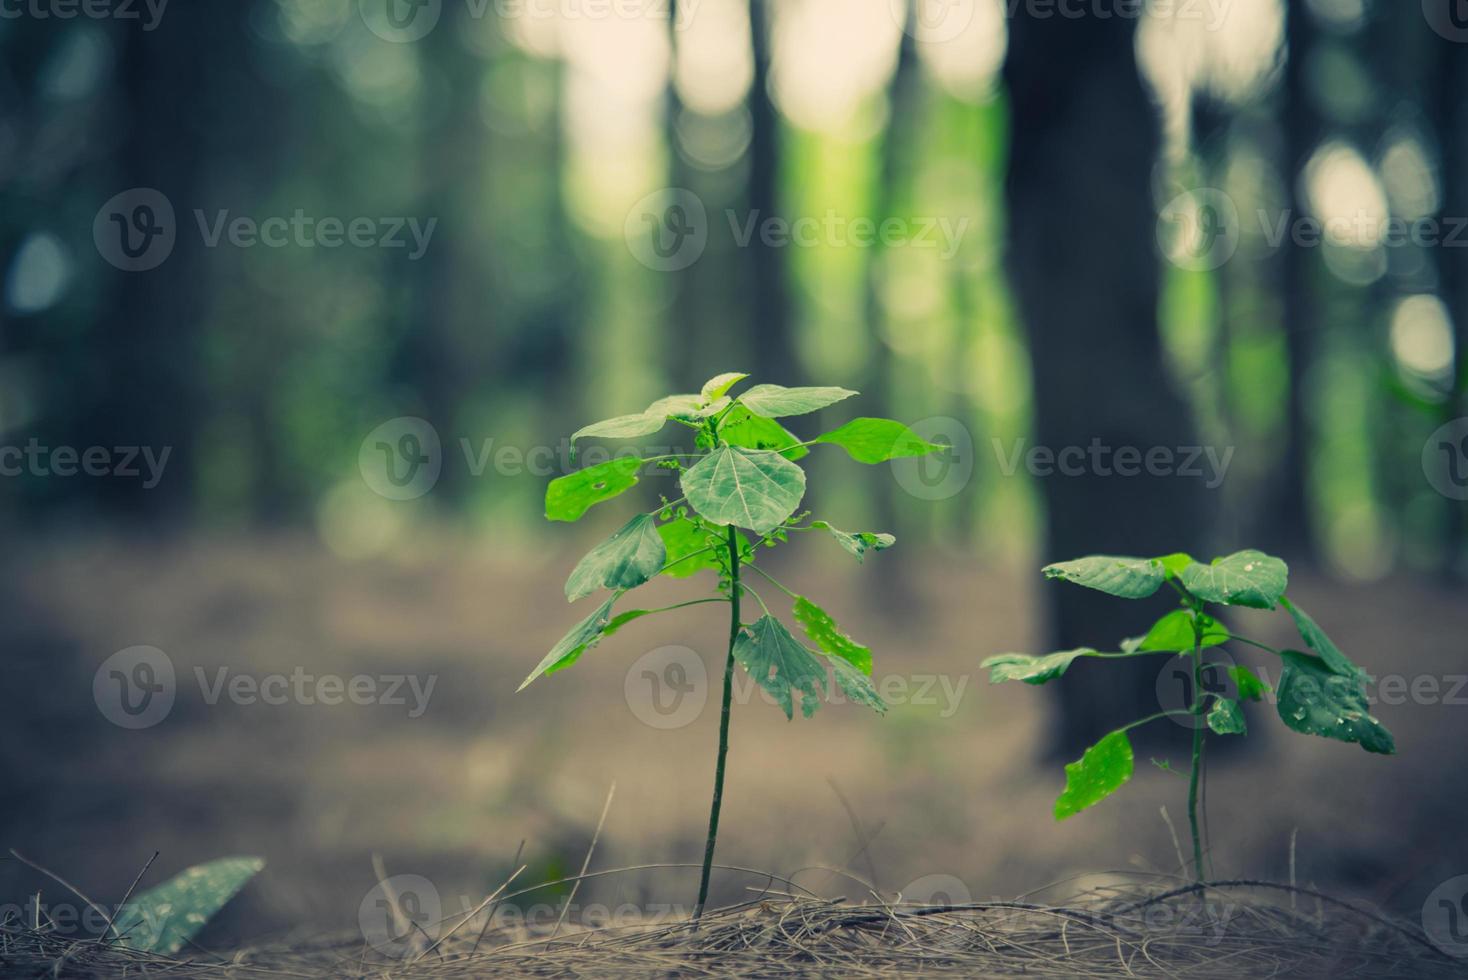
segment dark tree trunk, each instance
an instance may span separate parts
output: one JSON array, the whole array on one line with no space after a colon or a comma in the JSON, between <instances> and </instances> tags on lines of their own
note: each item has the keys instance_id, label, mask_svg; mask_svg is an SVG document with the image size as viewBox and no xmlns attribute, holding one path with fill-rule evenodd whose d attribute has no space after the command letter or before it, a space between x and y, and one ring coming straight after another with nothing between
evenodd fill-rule
<instances>
[{"instance_id":1,"label":"dark tree trunk","mask_svg":"<svg viewBox=\"0 0 1468 980\"><path fill-rule=\"evenodd\" d=\"M784 249L765 246L757 234L748 245L748 273L752 294L747 298L750 320L751 371L764 380L788 384L797 383L801 373L796 359L789 312ZM752 214L757 214L761 221L780 215L780 119L771 99L769 87L771 56L771 12L768 0L750 0L750 25L754 67L749 99L752 129L748 158L747 206Z\"/></svg>"},{"instance_id":2,"label":"dark tree trunk","mask_svg":"<svg viewBox=\"0 0 1468 980\"><path fill-rule=\"evenodd\" d=\"M1439 143L1442 194L1441 213L1445 220L1461 220L1468 212L1468 115L1464 111L1462 95L1468 83L1468 45L1433 36L1436 60L1430 78L1431 89L1429 109ZM1441 423L1468 416L1468 249L1439 247L1437 251L1439 292L1450 314L1456 344L1452 391L1443 405ZM1468 503L1445 497L1443 572L1459 580L1468 579Z\"/></svg>"},{"instance_id":3,"label":"dark tree trunk","mask_svg":"<svg viewBox=\"0 0 1468 980\"><path fill-rule=\"evenodd\" d=\"M1036 444L1058 452L1065 447L1168 448L1198 445L1187 407L1167 376L1157 321L1159 282L1155 209L1149 186L1159 147L1159 119L1138 75L1130 19L1037 18L1018 13L1013 20L1005 74L1013 122L1006 189L1009 212L1009 266L1020 310L1031 340ZM1048 562L1097 552L1149 556L1203 548L1209 495L1200 480L1166 476L1106 477L1088 465L1083 475L1040 478L1047 511L1044 557ZM1115 726L1156 712L1158 663L1080 665L1059 687L1058 751L1073 755ZM1040 587L1048 605L1050 642L1056 647L1111 646L1149 625L1149 614L1166 610L1166 598L1142 605L1059 584ZM1166 740L1172 726L1160 723L1138 730L1138 738Z\"/></svg>"}]
</instances>

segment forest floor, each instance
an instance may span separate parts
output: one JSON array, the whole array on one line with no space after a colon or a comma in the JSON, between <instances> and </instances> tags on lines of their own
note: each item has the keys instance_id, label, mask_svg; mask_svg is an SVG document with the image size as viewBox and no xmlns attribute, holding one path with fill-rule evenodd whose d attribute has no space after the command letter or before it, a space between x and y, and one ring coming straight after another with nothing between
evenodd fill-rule
<instances>
[{"instance_id":1,"label":"forest floor","mask_svg":"<svg viewBox=\"0 0 1468 980\"><path fill-rule=\"evenodd\" d=\"M559 586L575 558L427 538L388 559L345 561L302 534L254 539L13 541L0 567L0 627L8 678L0 693L0 773L7 788L0 842L45 863L99 901L117 900L153 851L161 851L145 886L197 862L238 853L264 856L265 870L199 939L207 947L346 931L361 936L377 885L373 854L392 876L417 875L447 920L474 907L523 863L522 884L573 876L586 855L611 785L617 788L592 858L592 871L656 865L588 880L571 902L570 920L655 933L691 906L710 793L724 624L708 606L638 621L588 654L575 669L514 692L531 666L584 611L566 607ZM1185 779L1147 764L1116 798L1061 824L1049 816L1063 779L1058 760L1043 758L1052 701L1042 688L991 688L977 664L990 653L1038 649L1035 601L1044 584L1033 572L950 554L920 570L905 565L876 583L874 569L830 561L780 566L782 580L815 596L876 655L878 682L894 704L884 719L854 705L833 705L791 723L745 685L735 709L718 864L778 874L789 890L866 906L874 900L964 904L1013 900L1057 906L1120 881L1174 883L1181 864L1167 820L1186 835ZM1405 578L1366 586L1296 572L1290 591L1379 682L1375 713L1397 736L1393 759L1287 731L1266 705L1252 710L1247 748L1214 759L1208 785L1211 877L1290 881L1314 889L1420 923L1428 894L1468 870L1462 747L1468 740L1468 606L1460 592ZM108 722L93 692L99 666L115 652L139 644L165 651L176 673L174 707L156 726L130 731ZM730 870L716 875L713 906L773 897L768 875ZM9 860L0 864L0 900L13 902L44 887L43 902L69 901L56 887ZM372 678L377 704L323 704L316 678ZM1287 616L1249 613L1251 634L1279 646L1290 641ZM640 606L680 601L712 581L650 584ZM563 884L520 899L554 918L569 896ZM264 703L273 676L291 686L283 704ZM1278 677L1266 660L1241 650L1238 658ZM686 695L669 703L655 681Z\"/></svg>"}]
</instances>

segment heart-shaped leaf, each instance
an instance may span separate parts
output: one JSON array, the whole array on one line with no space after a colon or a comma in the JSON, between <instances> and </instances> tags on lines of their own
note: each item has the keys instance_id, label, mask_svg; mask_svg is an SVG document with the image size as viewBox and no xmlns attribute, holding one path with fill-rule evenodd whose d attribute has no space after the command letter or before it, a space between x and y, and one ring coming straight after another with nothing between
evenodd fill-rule
<instances>
[{"instance_id":1,"label":"heart-shaped leaf","mask_svg":"<svg viewBox=\"0 0 1468 980\"><path fill-rule=\"evenodd\" d=\"M701 516L718 525L733 525L748 528L762 535L783 523L794 513L804 495L806 480L803 470L779 454L725 446L716 449L682 474L680 483L689 503Z\"/></svg>"},{"instance_id":2,"label":"heart-shaped leaf","mask_svg":"<svg viewBox=\"0 0 1468 980\"><path fill-rule=\"evenodd\" d=\"M1111 733L1086 750L1081 759L1065 766L1066 788L1056 802L1054 810L1055 819L1062 820L1093 806L1113 793L1130 779L1134 771L1134 757L1132 748L1125 732L1120 730Z\"/></svg>"},{"instance_id":3,"label":"heart-shaped leaf","mask_svg":"<svg viewBox=\"0 0 1468 980\"><path fill-rule=\"evenodd\" d=\"M780 452L786 458L793 461L809 455L809 449L802 445L801 440L774 420L754 415L742 406L737 406L720 420L718 428L718 438L724 444L745 448Z\"/></svg>"},{"instance_id":4,"label":"heart-shaped leaf","mask_svg":"<svg viewBox=\"0 0 1468 980\"><path fill-rule=\"evenodd\" d=\"M575 601L601 588L628 590L640 585L660 573L665 562L667 550L653 518L647 514L635 517L581 560L568 578L565 588L568 601Z\"/></svg>"}]
</instances>

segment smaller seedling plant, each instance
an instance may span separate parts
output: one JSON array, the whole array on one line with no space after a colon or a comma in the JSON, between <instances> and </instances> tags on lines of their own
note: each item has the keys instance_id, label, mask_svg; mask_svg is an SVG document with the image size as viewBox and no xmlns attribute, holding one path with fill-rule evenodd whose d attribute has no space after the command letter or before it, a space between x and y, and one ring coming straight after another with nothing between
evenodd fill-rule
<instances>
[{"instance_id":1,"label":"smaller seedling plant","mask_svg":"<svg viewBox=\"0 0 1468 980\"><path fill-rule=\"evenodd\" d=\"M846 635L823 608L777 581L758 565L758 554L787 541L791 534L814 531L830 537L859 561L896 543L893 535L873 532L848 533L798 510L806 492L806 473L796 463L818 445L837 445L858 462L873 464L942 450L897 421L860 417L810 440L801 440L776 420L821 411L858 393L841 387L786 387L764 383L730 394L748 375L728 372L711 379L697 395L673 395L654 402L645 412L597 422L574 433L571 445L584 438L634 439L654 434L671 422L694 430L697 453L618 457L552 481L546 493L546 517L553 521L578 521L590 508L630 490L650 465L677 471L683 496L635 517L579 561L565 585L567 600L574 602L604 589L611 593L594 611L570 630L525 679L521 690L541 676L567 669L598 642L641 617L711 602L729 605L729 625L713 795L694 921L700 919L707 899L724 786L734 668L736 660L792 719L796 700L807 718L830 693L827 670L846 697L884 714L887 707L871 682L872 652ZM614 606L627 592L659 576L686 578L704 569L718 573L717 595L658 609L636 609L613 616ZM744 575L752 570L792 601L794 617L816 650L807 649L776 616ZM742 597L753 595L763 615L749 623L742 618Z\"/></svg>"},{"instance_id":2,"label":"smaller seedling plant","mask_svg":"<svg viewBox=\"0 0 1468 980\"><path fill-rule=\"evenodd\" d=\"M1055 819L1063 820L1099 803L1127 782L1134 773L1134 755L1128 734L1134 728L1175 715L1188 716L1193 732L1188 804L1195 877L1203 880L1203 843L1199 829L1199 794L1206 735L1245 735L1246 725L1239 701L1259 701L1271 690L1245 665L1227 667L1230 698L1204 685L1204 650L1237 642L1270 652L1283 662L1275 698L1277 711L1286 726L1299 733L1357 743L1369 753L1395 754L1392 734L1368 713L1364 686L1370 676L1345 656L1308 613L1285 597L1289 571L1283 560L1249 549L1203 565L1184 553L1155 558L1093 556L1046 566L1044 575L1125 599L1145 599L1167 585L1177 593L1181 607L1160 619L1142 637L1123 641L1116 653L1083 648L1040 656L1010 653L985 659L992 684L1018 680L1037 686L1059 678L1079 658L1121 659L1153 655L1182 656L1191 658L1190 703L1184 708L1159 712L1107 733L1076 762L1065 765L1066 785L1054 808ZM1229 631L1209 609L1216 606L1269 610L1281 607L1290 615L1309 652L1278 649Z\"/></svg>"}]
</instances>

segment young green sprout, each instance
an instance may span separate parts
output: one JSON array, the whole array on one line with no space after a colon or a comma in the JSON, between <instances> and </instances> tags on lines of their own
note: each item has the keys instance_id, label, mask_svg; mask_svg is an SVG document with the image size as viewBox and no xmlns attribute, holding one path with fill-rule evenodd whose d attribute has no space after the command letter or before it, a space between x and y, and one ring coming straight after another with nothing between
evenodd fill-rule
<instances>
[{"instance_id":1,"label":"young green sprout","mask_svg":"<svg viewBox=\"0 0 1468 980\"><path fill-rule=\"evenodd\" d=\"M1166 584L1178 594L1181 608L1161 618L1143 637L1122 641L1118 653L1085 648L1046 655L1004 654L984 660L992 684L1016 680L1038 685L1059 678L1075 660L1085 657L1115 659L1154 655L1189 656L1191 663L1191 703L1182 709L1165 710L1109 732L1066 769L1066 787L1054 806L1055 819L1062 820L1094 805L1116 791L1133 776L1134 756L1127 733L1133 728L1171 716L1186 716L1194 731L1188 803L1195 877L1203 879L1203 844L1199 830L1199 791L1206 734L1244 735L1247 729L1239 701L1258 701L1271 691L1247 666L1228 666L1229 697L1204 685L1204 650L1235 642L1265 650L1281 658L1282 670L1275 697L1277 711L1286 726L1300 733L1358 743L1368 752L1394 754L1395 746L1390 732L1368 713L1364 686L1369 676L1346 657L1309 615L1285 597L1288 569L1283 561L1250 549L1202 565L1184 553L1149 559L1097 555L1045 567L1045 577L1062 580L1129 600L1150 597ZM1291 616L1309 652L1277 649L1231 632L1208 611L1214 605L1270 610L1282 606Z\"/></svg>"},{"instance_id":2,"label":"young green sprout","mask_svg":"<svg viewBox=\"0 0 1468 980\"><path fill-rule=\"evenodd\" d=\"M845 696L882 714L887 709L871 681L872 653L845 634L821 607L775 580L757 564L758 551L784 543L792 532L824 531L860 562L868 551L881 551L896 542L890 534L846 532L797 512L806 491L806 473L796 463L816 445L837 445L859 462L870 464L942 450L897 421L861 417L808 441L799 439L775 420L817 412L857 394L839 387L788 388L764 383L730 394L748 375L730 372L711 379L697 395L674 395L658 400L642 413L610 419L580 429L571 438L633 439L655 434L670 421L694 430L697 453L616 458L554 480L546 492L546 518L555 521L577 521L593 506L629 490L648 465L678 471L682 497L635 517L581 560L566 583L566 597L573 602L604 589L611 594L557 643L520 686L569 667L598 642L639 617L705 603L728 603L730 612L714 790L694 921L701 917L707 898L724 785L734 665L736 660L792 719L796 697L806 718L829 693L827 670ZM614 605L629 591L657 577L688 578L703 569L717 573L719 595L657 609L636 609L613 616ZM793 615L816 650L807 649L775 615L743 574L753 571L793 602ZM740 618L744 594L753 595L764 615L749 623Z\"/></svg>"}]
</instances>

